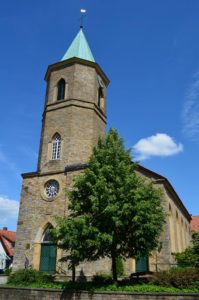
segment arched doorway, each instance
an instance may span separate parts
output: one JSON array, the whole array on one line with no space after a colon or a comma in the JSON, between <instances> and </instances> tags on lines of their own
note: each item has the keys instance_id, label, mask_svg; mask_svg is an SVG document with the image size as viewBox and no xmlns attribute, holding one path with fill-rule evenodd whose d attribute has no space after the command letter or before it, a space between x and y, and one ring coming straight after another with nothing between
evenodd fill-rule
<instances>
[{"instance_id":1,"label":"arched doorway","mask_svg":"<svg viewBox=\"0 0 199 300\"><path fill-rule=\"evenodd\" d=\"M55 243L54 245L50 229L54 228L50 224L45 231L42 238L41 247L40 264L40 268L39 268L41 272L51 273L55 273L56 269L56 265L57 247Z\"/></svg>"}]
</instances>

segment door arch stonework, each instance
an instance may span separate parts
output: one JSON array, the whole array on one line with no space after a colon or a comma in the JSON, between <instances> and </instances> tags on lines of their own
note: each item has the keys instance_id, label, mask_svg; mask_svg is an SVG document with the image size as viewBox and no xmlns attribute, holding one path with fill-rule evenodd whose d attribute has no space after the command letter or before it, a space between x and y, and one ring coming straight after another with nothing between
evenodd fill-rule
<instances>
[{"instance_id":1,"label":"door arch stonework","mask_svg":"<svg viewBox=\"0 0 199 300\"><path fill-rule=\"evenodd\" d=\"M55 221L51 218L50 217L42 223L37 232L33 245L33 260L32 264L34 269L39 270L40 268L41 249L43 236L47 228L51 226L51 227L55 227L56 225ZM56 263L56 271L57 269L58 264L60 257L61 259L61 249L58 248L57 250Z\"/></svg>"}]
</instances>

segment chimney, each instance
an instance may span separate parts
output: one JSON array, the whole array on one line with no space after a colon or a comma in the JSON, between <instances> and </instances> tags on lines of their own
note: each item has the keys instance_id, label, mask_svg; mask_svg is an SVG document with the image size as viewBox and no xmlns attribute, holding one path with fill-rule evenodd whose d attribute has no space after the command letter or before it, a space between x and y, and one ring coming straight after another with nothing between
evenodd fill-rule
<instances>
[{"instance_id":1,"label":"chimney","mask_svg":"<svg viewBox=\"0 0 199 300\"><path fill-rule=\"evenodd\" d=\"M3 230L7 230L8 228L7 227L3 227Z\"/></svg>"}]
</instances>

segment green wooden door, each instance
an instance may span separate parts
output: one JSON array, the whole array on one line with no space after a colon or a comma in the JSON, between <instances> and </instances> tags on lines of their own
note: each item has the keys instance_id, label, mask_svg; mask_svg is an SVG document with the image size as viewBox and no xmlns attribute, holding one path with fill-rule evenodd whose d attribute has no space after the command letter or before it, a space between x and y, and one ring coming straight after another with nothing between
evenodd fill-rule
<instances>
[{"instance_id":1,"label":"green wooden door","mask_svg":"<svg viewBox=\"0 0 199 300\"><path fill-rule=\"evenodd\" d=\"M51 273L55 273L56 269L56 252L57 248L56 245L50 244L42 244L41 247L40 265L40 271L43 272Z\"/></svg>"},{"instance_id":2,"label":"green wooden door","mask_svg":"<svg viewBox=\"0 0 199 300\"><path fill-rule=\"evenodd\" d=\"M139 257L136 261L136 273L138 273L147 272L148 270L148 257Z\"/></svg>"}]
</instances>

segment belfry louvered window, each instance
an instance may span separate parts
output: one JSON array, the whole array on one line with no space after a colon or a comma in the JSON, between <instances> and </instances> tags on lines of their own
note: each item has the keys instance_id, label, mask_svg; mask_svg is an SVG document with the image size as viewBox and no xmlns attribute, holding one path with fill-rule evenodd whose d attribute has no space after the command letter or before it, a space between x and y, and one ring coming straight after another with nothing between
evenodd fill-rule
<instances>
[{"instance_id":1,"label":"belfry louvered window","mask_svg":"<svg viewBox=\"0 0 199 300\"><path fill-rule=\"evenodd\" d=\"M101 105L101 101L103 97L103 91L102 87L99 87L98 92L98 106L100 109Z\"/></svg>"},{"instance_id":2,"label":"belfry louvered window","mask_svg":"<svg viewBox=\"0 0 199 300\"><path fill-rule=\"evenodd\" d=\"M58 89L57 100L61 100L65 99L65 85L66 83L64 79L62 77L58 83L58 87L57 85Z\"/></svg>"},{"instance_id":3,"label":"belfry louvered window","mask_svg":"<svg viewBox=\"0 0 199 300\"><path fill-rule=\"evenodd\" d=\"M55 160L60 159L61 143L61 137L58 133L54 135L52 142L52 160Z\"/></svg>"}]
</instances>

